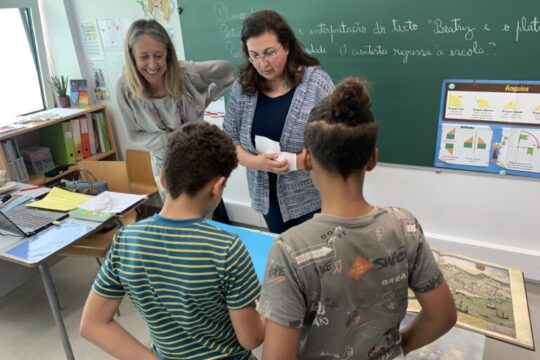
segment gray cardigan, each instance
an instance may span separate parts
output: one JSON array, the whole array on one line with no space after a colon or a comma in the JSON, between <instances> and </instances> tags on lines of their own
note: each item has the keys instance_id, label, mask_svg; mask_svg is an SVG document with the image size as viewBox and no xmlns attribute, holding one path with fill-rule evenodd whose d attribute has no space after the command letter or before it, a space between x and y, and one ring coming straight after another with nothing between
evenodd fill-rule
<instances>
[{"instance_id":1,"label":"gray cardigan","mask_svg":"<svg viewBox=\"0 0 540 360\"><path fill-rule=\"evenodd\" d=\"M300 153L304 146L303 130L310 112L317 102L331 93L334 87L333 83L328 74L318 67L307 67L300 83L295 90L280 140L281 150L285 152ZM317 210L321 207L319 192L315 188L308 173L303 170L300 170L277 176L277 195L284 222ZM240 145L247 151L253 154L258 154L251 140L252 123L257 102L257 94L250 96L244 93L237 80L233 85L229 96L223 128L232 138L236 146ZM267 173L247 168L247 175L249 191L253 209L260 213L267 214L269 207L269 182Z\"/></svg>"},{"instance_id":2,"label":"gray cardigan","mask_svg":"<svg viewBox=\"0 0 540 360\"><path fill-rule=\"evenodd\" d=\"M233 65L225 61L189 62L180 60L179 64L183 75L184 87L184 96L179 102L169 96L148 100L144 100L134 97L121 77L117 83L116 92L117 103L128 132L128 136L130 140L151 152L153 156L163 159L165 157L167 141L167 131L164 126L170 129L176 129L179 124L178 109L182 112L188 120L202 120L205 109L210 102L219 99L233 82L235 69Z\"/></svg>"}]
</instances>

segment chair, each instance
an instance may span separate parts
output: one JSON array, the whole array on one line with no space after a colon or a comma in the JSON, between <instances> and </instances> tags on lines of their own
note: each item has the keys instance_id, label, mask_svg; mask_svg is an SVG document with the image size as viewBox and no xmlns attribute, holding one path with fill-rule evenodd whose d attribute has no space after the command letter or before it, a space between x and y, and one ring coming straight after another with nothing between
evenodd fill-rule
<instances>
[{"instance_id":1,"label":"chair","mask_svg":"<svg viewBox=\"0 0 540 360\"><path fill-rule=\"evenodd\" d=\"M155 181L151 165L150 153L146 151L128 149L126 152L126 159L127 175L129 182L130 192L137 194L144 194L151 196L158 193L158 188Z\"/></svg>"},{"instance_id":2,"label":"chair","mask_svg":"<svg viewBox=\"0 0 540 360\"><path fill-rule=\"evenodd\" d=\"M121 225L126 225L132 223L136 220L136 210L131 210L125 215L121 217L119 222L115 226L104 232L98 232L78 241L58 253L62 256L88 256L95 257L97 262L101 266L100 258L105 257L112 243L114 236ZM122 161L82 161L78 163L78 168L90 171L97 179L107 181L109 190L119 192L130 192L126 163ZM119 310L116 314L120 315Z\"/></svg>"},{"instance_id":3,"label":"chair","mask_svg":"<svg viewBox=\"0 0 540 360\"><path fill-rule=\"evenodd\" d=\"M110 191L125 192L130 192L130 187L128 177L126 162L122 161L82 161L78 163L78 168L89 171L91 173L99 180L107 181L108 187Z\"/></svg>"},{"instance_id":4,"label":"chair","mask_svg":"<svg viewBox=\"0 0 540 360\"><path fill-rule=\"evenodd\" d=\"M77 165L81 169L88 170L99 180L107 181L108 187L110 191L123 192L130 192L129 182L127 176L127 170L125 162L121 161L82 161ZM99 258L105 257L110 246L115 233L118 229L118 225L106 231L96 233L81 240L62 250L59 254L69 256L91 256L96 257L97 261L101 264ZM136 220L136 210L132 210L120 218L121 224L126 225L132 223Z\"/></svg>"},{"instance_id":5,"label":"chair","mask_svg":"<svg viewBox=\"0 0 540 360\"><path fill-rule=\"evenodd\" d=\"M161 208L163 204L160 196L156 196L158 193L158 188L156 184L152 169L150 152L145 151L129 149L126 152L126 160L127 174L129 182L130 192L136 194L145 194L149 198L141 207L137 208L137 214L142 218L146 217L154 212L149 210L149 206L155 208Z\"/></svg>"}]
</instances>

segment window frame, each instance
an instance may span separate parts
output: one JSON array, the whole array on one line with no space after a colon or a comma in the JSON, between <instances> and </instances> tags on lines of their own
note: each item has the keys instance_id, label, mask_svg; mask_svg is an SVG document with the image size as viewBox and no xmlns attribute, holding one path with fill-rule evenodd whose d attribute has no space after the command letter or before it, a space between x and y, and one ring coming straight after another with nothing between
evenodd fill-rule
<instances>
[{"instance_id":1,"label":"window frame","mask_svg":"<svg viewBox=\"0 0 540 360\"><path fill-rule=\"evenodd\" d=\"M2 0L0 3L0 9L10 8L27 9L30 17L30 25L31 25L35 43L30 45L33 46L36 56L36 61L38 76L41 86L42 99L43 99L45 108L41 111L54 107L54 99L52 95L52 90L47 80L48 80L50 76L47 60L47 56L43 33L39 8L38 0Z\"/></svg>"}]
</instances>

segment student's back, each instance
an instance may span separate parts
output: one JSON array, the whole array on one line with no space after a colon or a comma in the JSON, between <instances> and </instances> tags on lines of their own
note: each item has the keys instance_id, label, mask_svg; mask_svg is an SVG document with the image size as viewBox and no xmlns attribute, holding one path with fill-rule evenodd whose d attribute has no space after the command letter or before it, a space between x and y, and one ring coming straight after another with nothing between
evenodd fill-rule
<instances>
[{"instance_id":1,"label":"student's back","mask_svg":"<svg viewBox=\"0 0 540 360\"><path fill-rule=\"evenodd\" d=\"M408 287L414 290L426 291L425 286L437 287L443 279L436 263L431 261L432 257L414 217L407 210L395 208L375 208L370 214L361 217L348 219L321 214L281 235L269 258L273 261L273 267L268 268L266 284L270 284L263 296L260 310L267 313L271 320L293 328L301 325L289 319L298 319L304 323L302 346L299 353L300 359L324 359L326 354L330 360L332 354L339 354L343 359L349 354L370 354L370 358L378 359L377 353L385 355L384 359L393 359L401 353L400 344L399 325L406 312L408 300ZM285 283L280 283L281 269L290 268L295 281L304 292L295 291ZM265 300L268 296L268 305L272 304L270 309L265 309ZM275 301L281 298L287 298L287 302Z\"/></svg>"},{"instance_id":2,"label":"student's back","mask_svg":"<svg viewBox=\"0 0 540 360\"><path fill-rule=\"evenodd\" d=\"M438 338L454 324L456 313L452 297L432 253L414 216L404 209L372 206L364 199L363 188L365 173L375 167L378 152L376 146L377 126L370 109L370 100L363 82L358 79L347 79L337 86L330 98L325 99L312 111L304 132L306 149L305 163L315 185L320 190L322 203L321 214L281 235L274 244L268 258L259 311L267 317L263 355L264 360L313 359L382 360L403 359L402 351L406 353ZM408 305L408 289L413 290L423 308L410 327L404 330L399 328Z\"/></svg>"},{"instance_id":3,"label":"student's back","mask_svg":"<svg viewBox=\"0 0 540 360\"><path fill-rule=\"evenodd\" d=\"M255 301L259 295L260 287L251 259L244 245L238 238L206 223L203 219L216 208L222 197L226 180L238 163L235 148L231 139L216 126L201 122L191 122L168 134L167 154L161 174L161 181L167 191L165 202L159 214L123 228L118 233L89 294L81 320L81 335L117 358L145 360L170 359L248 359L251 355L250 351L260 345L264 337L263 323L255 309ZM130 298L149 328L151 350L133 337L113 318L124 294Z\"/></svg>"},{"instance_id":4,"label":"student's back","mask_svg":"<svg viewBox=\"0 0 540 360\"><path fill-rule=\"evenodd\" d=\"M253 301L258 294L259 288L249 255L239 238L206 223L202 219L184 220L167 219L157 214L150 218L128 226L119 231L108 258L109 266L105 265L98 275L93 290L105 297L117 297L127 294L147 324L154 351L162 358L190 358L203 359L218 358L225 355L238 354L237 359L249 358L249 354L238 342L228 314L228 308L240 308Z\"/></svg>"}]
</instances>

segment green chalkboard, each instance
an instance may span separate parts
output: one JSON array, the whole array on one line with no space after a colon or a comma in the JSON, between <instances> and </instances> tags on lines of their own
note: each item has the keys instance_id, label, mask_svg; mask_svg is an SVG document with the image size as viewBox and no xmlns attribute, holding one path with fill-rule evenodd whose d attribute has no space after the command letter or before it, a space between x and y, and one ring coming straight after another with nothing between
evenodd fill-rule
<instances>
[{"instance_id":1,"label":"green chalkboard","mask_svg":"<svg viewBox=\"0 0 540 360\"><path fill-rule=\"evenodd\" d=\"M191 60L228 59L237 64L242 62L239 37L242 19L254 11L266 8L274 9L285 17L308 51L320 59L323 67L336 82L349 75L363 76L371 83L374 111L381 128L379 139L380 161L399 164L433 166L435 152L442 79L540 80L540 1L536 0L275 0L268 1L250 0L183 0L178 3L183 11L180 18L186 57Z\"/></svg>"}]
</instances>

